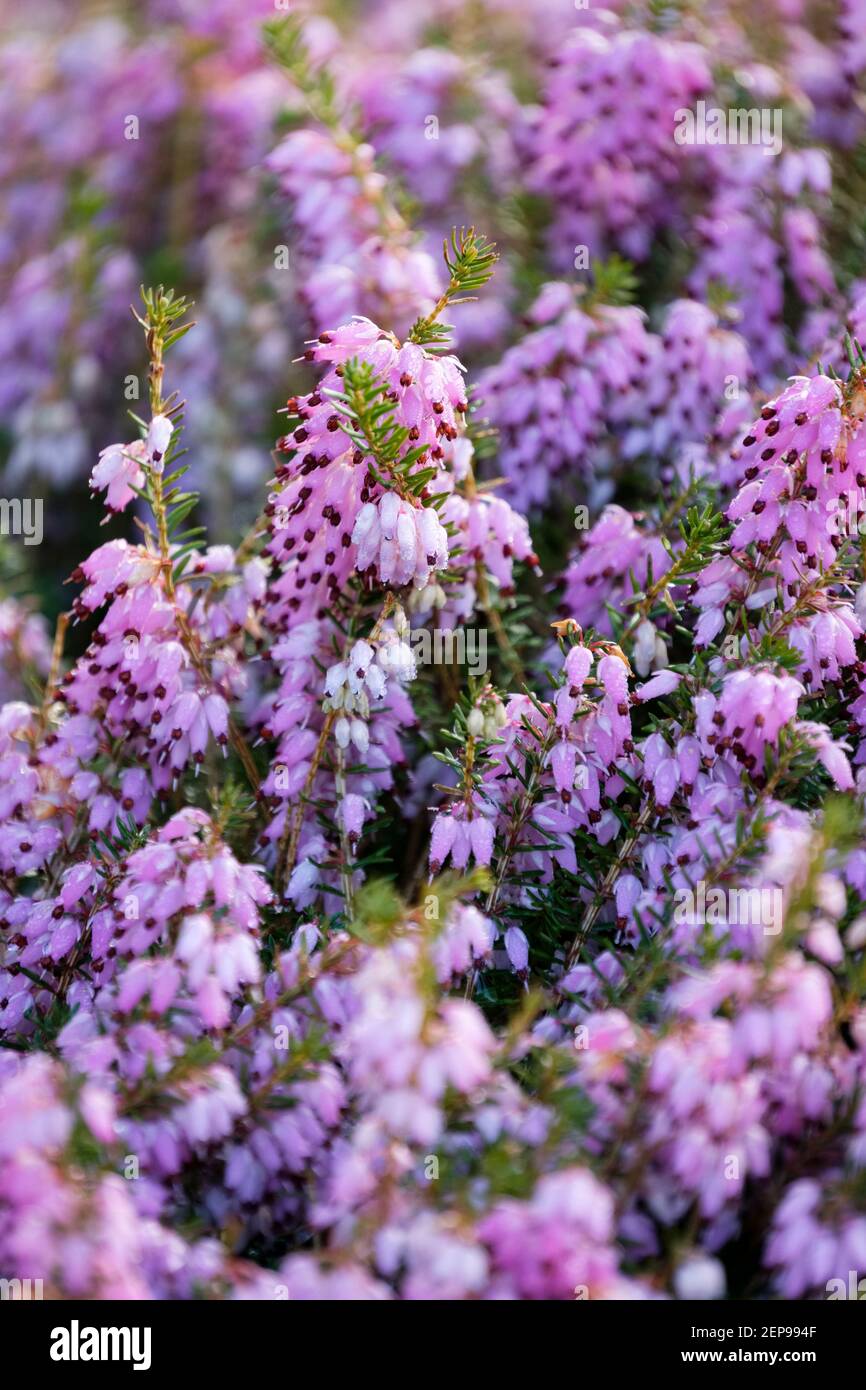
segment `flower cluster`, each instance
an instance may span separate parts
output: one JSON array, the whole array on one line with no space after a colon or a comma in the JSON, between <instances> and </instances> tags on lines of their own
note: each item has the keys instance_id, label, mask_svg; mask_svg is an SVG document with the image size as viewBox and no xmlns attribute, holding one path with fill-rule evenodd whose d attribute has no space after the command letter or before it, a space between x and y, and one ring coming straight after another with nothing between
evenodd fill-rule
<instances>
[{"instance_id":1,"label":"flower cluster","mask_svg":"<svg viewBox=\"0 0 866 1390\"><path fill-rule=\"evenodd\" d=\"M722 327L707 306L685 299L670 306L661 335L649 332L640 313L633 308L601 306L586 313L572 286L556 281L546 286L530 311L532 323L539 324L482 376L481 389L486 413L501 434L501 455L515 502L524 509L546 502L557 475L564 474L566 483L591 482L596 496L605 485L599 476L619 462L647 455L669 459L683 475L717 466L739 427L748 421L751 363L741 336Z\"/></svg>"}]
</instances>

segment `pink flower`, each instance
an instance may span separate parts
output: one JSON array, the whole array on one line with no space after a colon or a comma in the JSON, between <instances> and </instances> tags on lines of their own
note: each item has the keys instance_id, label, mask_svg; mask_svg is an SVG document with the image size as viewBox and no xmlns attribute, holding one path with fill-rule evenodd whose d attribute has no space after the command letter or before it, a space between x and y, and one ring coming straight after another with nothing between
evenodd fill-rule
<instances>
[{"instance_id":1,"label":"pink flower","mask_svg":"<svg viewBox=\"0 0 866 1390\"><path fill-rule=\"evenodd\" d=\"M111 512L120 512L124 510L135 494L133 489L142 489L145 480L142 465L146 460L146 446L141 440L128 445L116 444L102 450L97 463L91 472L90 485L93 490L107 490L106 504Z\"/></svg>"}]
</instances>

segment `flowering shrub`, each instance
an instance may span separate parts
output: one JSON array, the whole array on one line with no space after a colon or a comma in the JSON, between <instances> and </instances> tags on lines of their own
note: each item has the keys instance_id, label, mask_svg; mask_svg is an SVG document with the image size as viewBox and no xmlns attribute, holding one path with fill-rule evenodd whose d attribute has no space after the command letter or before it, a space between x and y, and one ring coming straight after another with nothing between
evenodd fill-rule
<instances>
[{"instance_id":1,"label":"flowering shrub","mask_svg":"<svg viewBox=\"0 0 866 1390\"><path fill-rule=\"evenodd\" d=\"M0 1277L41 1280L51 1298L387 1300L820 1298L866 1266L866 549L866 314L862 259L866 189L862 4L771 3L757 35L738 6L616 5L598 12L541 1L367 5L335 24L304 6L152 0L131 24L104 6L53 26L19 19L0 50L4 117L0 402L10 490L45 487L47 545L29 547L4 499L0 650Z\"/></svg>"}]
</instances>

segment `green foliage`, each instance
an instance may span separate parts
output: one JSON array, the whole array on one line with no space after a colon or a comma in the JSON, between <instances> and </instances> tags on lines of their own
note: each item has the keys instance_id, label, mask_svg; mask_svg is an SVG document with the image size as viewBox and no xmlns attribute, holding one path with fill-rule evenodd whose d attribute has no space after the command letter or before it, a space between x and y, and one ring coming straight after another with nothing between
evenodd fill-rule
<instances>
[{"instance_id":1,"label":"green foliage","mask_svg":"<svg viewBox=\"0 0 866 1390\"><path fill-rule=\"evenodd\" d=\"M763 633L754 654L759 662L770 664L779 669L791 673L795 672L802 661L802 654L790 646L782 634Z\"/></svg>"},{"instance_id":2,"label":"green foliage","mask_svg":"<svg viewBox=\"0 0 866 1390\"><path fill-rule=\"evenodd\" d=\"M685 550L674 557L677 579L689 577L702 569L709 563L729 528L725 519L708 501L702 509L690 507L685 520L678 527ZM663 544L670 554L674 553L670 543L663 539Z\"/></svg>"},{"instance_id":3,"label":"green foliage","mask_svg":"<svg viewBox=\"0 0 866 1390\"><path fill-rule=\"evenodd\" d=\"M447 239L443 244L443 257L450 276L450 293L463 294L482 287L492 276L498 256L495 247L473 228L451 230L450 249Z\"/></svg>"},{"instance_id":4,"label":"green foliage","mask_svg":"<svg viewBox=\"0 0 866 1390\"><path fill-rule=\"evenodd\" d=\"M313 65L303 37L303 18L290 15L268 21L263 25L263 39L272 57L286 72L305 98L314 116L325 124L333 126L338 120L335 85L332 75L325 67Z\"/></svg>"},{"instance_id":5,"label":"green foliage","mask_svg":"<svg viewBox=\"0 0 866 1390\"><path fill-rule=\"evenodd\" d=\"M718 318L723 319L730 317L734 312L739 297L738 292L724 280L715 278L709 280L705 291L707 305Z\"/></svg>"},{"instance_id":6,"label":"green foliage","mask_svg":"<svg viewBox=\"0 0 866 1390\"><path fill-rule=\"evenodd\" d=\"M405 914L405 905L392 882L384 878L374 878L366 881L355 896L352 922L349 928L352 934L369 943L383 944L389 939Z\"/></svg>"},{"instance_id":7,"label":"green foliage","mask_svg":"<svg viewBox=\"0 0 866 1390\"><path fill-rule=\"evenodd\" d=\"M202 548L206 534L204 526L181 529L184 523L200 502L200 493L181 489L179 483L188 471L187 466L171 467L185 452L178 453L177 446L183 426L183 402L174 394L166 400L162 399L163 356L195 326L194 320L184 322L193 302L160 285L156 288L140 287L144 315L132 309L133 315L144 330L146 346L151 364L149 377L151 412L169 417L173 426L172 438L162 461L162 474L147 468L144 489L135 489L164 527L164 543L171 548L173 565L172 577L175 584L182 578L192 556ZM130 415L145 437L149 424L130 410Z\"/></svg>"},{"instance_id":8,"label":"green foliage","mask_svg":"<svg viewBox=\"0 0 866 1390\"><path fill-rule=\"evenodd\" d=\"M145 331L149 340L160 340L162 351L167 351L196 325L193 321L183 324L179 322L191 309L193 303L185 297L176 295L173 289L166 290L162 284L155 288L139 287L145 313L143 317L132 307L132 314Z\"/></svg>"},{"instance_id":9,"label":"green foliage","mask_svg":"<svg viewBox=\"0 0 866 1390\"><path fill-rule=\"evenodd\" d=\"M615 253L605 260L599 259L592 261L592 285L585 304L588 309L598 304L617 306L625 306L634 302L637 296L639 281L633 263Z\"/></svg>"},{"instance_id":10,"label":"green foliage","mask_svg":"<svg viewBox=\"0 0 866 1390\"><path fill-rule=\"evenodd\" d=\"M77 1168L99 1168L105 1165L105 1155L102 1145L98 1142L80 1116L77 1117L67 1144L67 1161Z\"/></svg>"},{"instance_id":11,"label":"green foliage","mask_svg":"<svg viewBox=\"0 0 866 1390\"><path fill-rule=\"evenodd\" d=\"M342 418L342 429L366 458L367 469L381 486L420 496L436 473L435 468L417 469L416 465L427 455L427 446L408 447L409 428L397 424L394 404L388 399L389 385L385 379L377 376L373 367L368 363L354 357L343 366L343 391L325 389L323 393L334 403L335 410Z\"/></svg>"},{"instance_id":12,"label":"green foliage","mask_svg":"<svg viewBox=\"0 0 866 1390\"><path fill-rule=\"evenodd\" d=\"M147 826L139 826L131 816L118 816L115 832L111 835L104 831L99 832L99 841L92 844L91 852L100 864L101 871L106 875L112 872L113 866L119 863L147 842L149 832Z\"/></svg>"},{"instance_id":13,"label":"green foliage","mask_svg":"<svg viewBox=\"0 0 866 1390\"><path fill-rule=\"evenodd\" d=\"M482 287L492 277L498 257L495 246L473 228L453 228L450 240L443 243L443 258L450 277L447 288L431 313L416 320L409 335L411 341L435 351L444 351L453 330L451 326L439 321L439 316L445 309L464 303L475 297L471 292Z\"/></svg>"}]
</instances>

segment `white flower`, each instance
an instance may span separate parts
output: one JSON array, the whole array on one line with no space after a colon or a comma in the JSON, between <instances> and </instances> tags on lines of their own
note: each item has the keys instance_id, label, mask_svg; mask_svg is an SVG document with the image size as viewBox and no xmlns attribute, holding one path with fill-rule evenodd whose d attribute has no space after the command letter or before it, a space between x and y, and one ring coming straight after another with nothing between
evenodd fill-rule
<instances>
[{"instance_id":1,"label":"white flower","mask_svg":"<svg viewBox=\"0 0 866 1390\"><path fill-rule=\"evenodd\" d=\"M477 707L472 709L467 719L467 728L470 735L477 738L483 734L485 726L485 720L482 711Z\"/></svg>"},{"instance_id":2,"label":"white flower","mask_svg":"<svg viewBox=\"0 0 866 1390\"><path fill-rule=\"evenodd\" d=\"M724 1298L726 1290L726 1281L724 1268L718 1260L707 1256L695 1256L684 1261L677 1270L674 1276L674 1288L677 1298L686 1301L705 1300L715 1300Z\"/></svg>"},{"instance_id":3,"label":"white flower","mask_svg":"<svg viewBox=\"0 0 866 1390\"><path fill-rule=\"evenodd\" d=\"M170 419L163 415L155 415L152 420L149 427L146 442L146 448L155 472L161 473L165 454L169 446L174 428Z\"/></svg>"}]
</instances>

